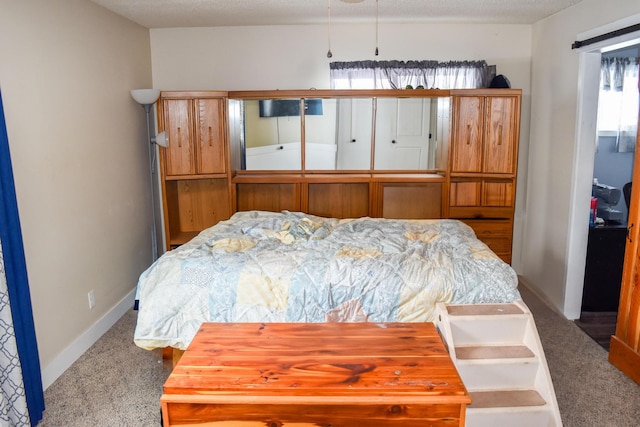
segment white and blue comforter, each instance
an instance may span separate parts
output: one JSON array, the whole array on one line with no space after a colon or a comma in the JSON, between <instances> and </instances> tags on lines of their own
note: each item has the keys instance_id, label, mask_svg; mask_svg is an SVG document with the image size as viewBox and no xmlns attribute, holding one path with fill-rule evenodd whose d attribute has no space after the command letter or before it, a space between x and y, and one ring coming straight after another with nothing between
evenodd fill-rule
<instances>
[{"instance_id":1,"label":"white and blue comforter","mask_svg":"<svg viewBox=\"0 0 640 427\"><path fill-rule=\"evenodd\" d=\"M139 309L134 341L138 346L148 349L168 346L185 349L203 322L358 322L362 321L389 322L433 321L436 302L467 303L488 303L511 302L520 299L515 272L478 239L470 227L456 220L396 220L365 218L341 220L288 212L280 213L253 211L240 213L204 231L190 242L163 255L140 277L137 290Z\"/></svg>"}]
</instances>

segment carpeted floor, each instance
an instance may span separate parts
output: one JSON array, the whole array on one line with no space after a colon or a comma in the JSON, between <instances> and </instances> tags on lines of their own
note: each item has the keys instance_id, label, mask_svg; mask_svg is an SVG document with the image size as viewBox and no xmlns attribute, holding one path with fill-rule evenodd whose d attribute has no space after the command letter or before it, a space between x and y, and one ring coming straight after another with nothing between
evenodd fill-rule
<instances>
[{"instance_id":1,"label":"carpeted floor","mask_svg":"<svg viewBox=\"0 0 640 427\"><path fill-rule=\"evenodd\" d=\"M136 312L130 310L106 334L45 391L46 410L39 427L117 427L160 426L159 402L163 384L171 369L162 361L160 351L144 351L133 344L132 338L136 320ZM608 353L572 322L552 310L526 288L521 288L522 297L534 315L553 381L562 418L565 427L638 427L640 418L640 386L629 379L607 361Z\"/></svg>"}]
</instances>

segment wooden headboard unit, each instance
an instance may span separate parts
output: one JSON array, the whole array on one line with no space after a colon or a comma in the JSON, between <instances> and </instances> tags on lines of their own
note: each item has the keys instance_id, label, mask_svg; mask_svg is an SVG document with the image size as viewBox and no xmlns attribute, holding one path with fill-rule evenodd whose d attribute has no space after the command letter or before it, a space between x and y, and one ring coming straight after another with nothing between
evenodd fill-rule
<instances>
[{"instance_id":1,"label":"wooden headboard unit","mask_svg":"<svg viewBox=\"0 0 640 427\"><path fill-rule=\"evenodd\" d=\"M475 89L467 90L294 90L225 92L221 91L162 92L158 105L159 129L169 134L169 148L160 148L160 167L167 249L186 242L200 231L242 210L301 211L321 216L339 217L434 218L458 218L473 227L479 237L506 261L510 263L517 166L521 91L514 89ZM309 108L308 100L314 100L312 114L299 114ZM274 165L274 169L254 169L252 165ZM274 100L287 100L281 106Z\"/></svg>"}]
</instances>

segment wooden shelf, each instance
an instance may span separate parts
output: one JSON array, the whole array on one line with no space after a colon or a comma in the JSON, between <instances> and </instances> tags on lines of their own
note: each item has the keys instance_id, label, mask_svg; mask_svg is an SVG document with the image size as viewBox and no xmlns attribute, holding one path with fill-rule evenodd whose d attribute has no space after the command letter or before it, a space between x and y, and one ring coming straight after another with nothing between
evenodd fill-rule
<instances>
[{"instance_id":1,"label":"wooden shelf","mask_svg":"<svg viewBox=\"0 0 640 427\"><path fill-rule=\"evenodd\" d=\"M183 175L179 175L165 176L166 181L188 180L209 179L227 179L227 173L220 173L218 174L201 174Z\"/></svg>"},{"instance_id":2,"label":"wooden shelf","mask_svg":"<svg viewBox=\"0 0 640 427\"><path fill-rule=\"evenodd\" d=\"M372 177L373 181L384 182L426 182L424 183L433 182L444 182L445 178L443 175L435 173L390 173L386 174L380 173L375 173Z\"/></svg>"},{"instance_id":3,"label":"wooden shelf","mask_svg":"<svg viewBox=\"0 0 640 427\"><path fill-rule=\"evenodd\" d=\"M415 89L411 90L403 89L393 89L375 90L363 89L357 90L353 89L347 90L334 90L329 89L325 90L281 90L259 91L229 91L227 96L231 99L273 99L296 98L357 98L390 97L398 98L409 97L446 97L450 96L451 90L425 89Z\"/></svg>"},{"instance_id":4,"label":"wooden shelf","mask_svg":"<svg viewBox=\"0 0 640 427\"><path fill-rule=\"evenodd\" d=\"M170 243L170 250L176 247L186 243L190 240L197 236L200 233L197 231L193 231L189 232L178 232L172 233Z\"/></svg>"}]
</instances>

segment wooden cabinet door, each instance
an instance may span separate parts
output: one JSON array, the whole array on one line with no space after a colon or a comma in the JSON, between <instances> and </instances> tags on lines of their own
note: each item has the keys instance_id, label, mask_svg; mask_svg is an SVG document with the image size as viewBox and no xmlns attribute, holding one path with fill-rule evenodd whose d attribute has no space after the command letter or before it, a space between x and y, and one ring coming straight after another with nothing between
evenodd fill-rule
<instances>
[{"instance_id":1,"label":"wooden cabinet door","mask_svg":"<svg viewBox=\"0 0 640 427\"><path fill-rule=\"evenodd\" d=\"M514 182L511 180L502 181L484 180L482 188L482 205L489 207L514 207Z\"/></svg>"},{"instance_id":2,"label":"wooden cabinet door","mask_svg":"<svg viewBox=\"0 0 640 427\"><path fill-rule=\"evenodd\" d=\"M634 168L632 182L632 187L637 189L631 192L628 220L628 233L625 250L620 297L618 311L616 331L610 342L609 361L637 383L640 384L640 252L639 248L640 236L638 229L640 225L640 191L636 190L640 187L640 145L640 133L638 132L634 157Z\"/></svg>"},{"instance_id":3,"label":"wooden cabinet door","mask_svg":"<svg viewBox=\"0 0 640 427\"><path fill-rule=\"evenodd\" d=\"M197 124L196 129L198 149L196 156L197 162L196 173L201 174L225 173L226 169L225 164L224 124L223 120L224 100L220 98L205 98L195 100L195 104L197 117Z\"/></svg>"},{"instance_id":4,"label":"wooden cabinet door","mask_svg":"<svg viewBox=\"0 0 640 427\"><path fill-rule=\"evenodd\" d=\"M517 138L518 133L517 124L518 98L514 97L504 97L490 96L486 98L486 114L484 134L484 147L483 172L490 173L501 173L510 174L515 173Z\"/></svg>"},{"instance_id":5,"label":"wooden cabinet door","mask_svg":"<svg viewBox=\"0 0 640 427\"><path fill-rule=\"evenodd\" d=\"M481 194L482 182L478 180L469 180L467 181L463 181L451 182L450 189L450 206L457 207L481 206L482 201Z\"/></svg>"},{"instance_id":6,"label":"wooden cabinet door","mask_svg":"<svg viewBox=\"0 0 640 427\"><path fill-rule=\"evenodd\" d=\"M504 179L462 178L464 179L456 178L450 183L449 206L449 216L456 218L490 218L494 219L499 218L503 219L508 218L512 218L513 214L515 190L513 179Z\"/></svg>"},{"instance_id":7,"label":"wooden cabinet door","mask_svg":"<svg viewBox=\"0 0 640 427\"><path fill-rule=\"evenodd\" d=\"M459 97L454 97L454 119L452 161L452 168L451 172L482 172L482 164L484 116L484 96L461 96Z\"/></svg>"},{"instance_id":8,"label":"wooden cabinet door","mask_svg":"<svg viewBox=\"0 0 640 427\"><path fill-rule=\"evenodd\" d=\"M164 129L168 135L169 144L165 152L165 174L168 176L196 174L195 161L194 141L192 133L192 101L185 99L163 99L164 123Z\"/></svg>"},{"instance_id":9,"label":"wooden cabinet door","mask_svg":"<svg viewBox=\"0 0 640 427\"><path fill-rule=\"evenodd\" d=\"M384 182L379 185L380 196L382 204L382 217L393 219L433 219L442 218L442 184L438 182L426 183L386 183Z\"/></svg>"},{"instance_id":10,"label":"wooden cabinet door","mask_svg":"<svg viewBox=\"0 0 640 427\"><path fill-rule=\"evenodd\" d=\"M312 183L308 184L308 207L307 212L314 215L337 218L353 218L369 216L370 194L369 183L365 182L360 182L356 183Z\"/></svg>"}]
</instances>

